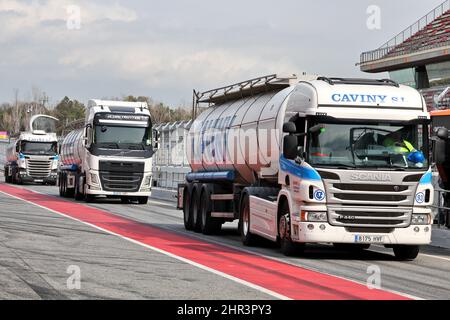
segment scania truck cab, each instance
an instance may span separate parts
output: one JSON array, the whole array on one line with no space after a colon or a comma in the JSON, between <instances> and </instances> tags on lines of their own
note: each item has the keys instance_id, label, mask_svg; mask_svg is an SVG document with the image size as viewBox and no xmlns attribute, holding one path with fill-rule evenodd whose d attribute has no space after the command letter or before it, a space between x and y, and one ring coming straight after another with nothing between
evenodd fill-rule
<instances>
[{"instance_id":1,"label":"scania truck cab","mask_svg":"<svg viewBox=\"0 0 450 320\"><path fill-rule=\"evenodd\" d=\"M35 115L30 120L30 129L26 132L21 132L17 139L12 142L7 149L6 155L7 161L4 169L5 181L9 183L38 183L55 185L56 183L59 158L57 150L57 145L56 124L59 119L46 115Z\"/></svg>"},{"instance_id":2,"label":"scania truck cab","mask_svg":"<svg viewBox=\"0 0 450 320\"><path fill-rule=\"evenodd\" d=\"M281 243L281 251L288 255L301 251L306 243L333 243L336 247L361 250L375 244L391 248L399 259L412 260L419 254L419 246L431 243L431 206L433 202L432 176L429 160L429 117L423 97L414 89L386 80L349 79L320 77L314 80L299 81L294 78L285 79L275 75L197 94L197 103L207 103L210 107L199 115L191 129L190 150L190 163L193 172L187 175L186 183L179 187L179 207L183 208L186 228L207 233L217 231L224 222L239 219L239 227L243 243L249 245L259 236Z\"/></svg>"}]
</instances>

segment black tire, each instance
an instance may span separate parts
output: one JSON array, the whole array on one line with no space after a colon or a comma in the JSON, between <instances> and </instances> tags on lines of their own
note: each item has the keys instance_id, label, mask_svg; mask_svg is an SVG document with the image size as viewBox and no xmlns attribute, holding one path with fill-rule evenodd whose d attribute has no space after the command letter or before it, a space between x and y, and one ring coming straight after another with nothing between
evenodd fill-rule
<instances>
[{"instance_id":1,"label":"black tire","mask_svg":"<svg viewBox=\"0 0 450 320\"><path fill-rule=\"evenodd\" d=\"M206 185L201 194L200 203L201 227L201 232L206 235L210 235L219 233L221 229L222 223L221 219L211 217L211 189Z\"/></svg>"},{"instance_id":2,"label":"black tire","mask_svg":"<svg viewBox=\"0 0 450 320\"><path fill-rule=\"evenodd\" d=\"M11 183L13 184L17 184L16 176L16 172L15 168L12 168L11 173L12 174L11 177Z\"/></svg>"},{"instance_id":3,"label":"black tire","mask_svg":"<svg viewBox=\"0 0 450 320\"><path fill-rule=\"evenodd\" d=\"M288 206L285 202L281 209L281 213L278 220L278 234L280 242L280 249L282 253L286 256L293 256L298 255L304 251L305 245L300 243L293 242L291 238L291 232L290 211Z\"/></svg>"},{"instance_id":4,"label":"black tire","mask_svg":"<svg viewBox=\"0 0 450 320\"><path fill-rule=\"evenodd\" d=\"M258 237L250 232L250 215L249 196L246 192L241 199L239 215L240 219L239 220L239 229L241 237L242 243L246 246L255 246L258 242Z\"/></svg>"},{"instance_id":5,"label":"black tire","mask_svg":"<svg viewBox=\"0 0 450 320\"><path fill-rule=\"evenodd\" d=\"M191 202L192 194L191 190L192 189L187 186L184 191L183 202L183 211L184 225L186 230L192 231L194 228L193 222L192 207L192 200Z\"/></svg>"},{"instance_id":6,"label":"black tire","mask_svg":"<svg viewBox=\"0 0 450 320\"><path fill-rule=\"evenodd\" d=\"M196 232L201 232L201 223L200 202L200 194L201 190L199 185L196 189L195 187L192 193L192 204L193 230Z\"/></svg>"},{"instance_id":7,"label":"black tire","mask_svg":"<svg viewBox=\"0 0 450 320\"><path fill-rule=\"evenodd\" d=\"M6 167L5 166L4 172L5 182L7 183L11 183L12 181L10 180L12 180L10 176L9 175L9 169Z\"/></svg>"},{"instance_id":8,"label":"black tire","mask_svg":"<svg viewBox=\"0 0 450 320\"><path fill-rule=\"evenodd\" d=\"M139 204L142 205L144 205L148 203L148 197L146 197L140 196L142 197L138 197L138 200L137 198Z\"/></svg>"},{"instance_id":9,"label":"black tire","mask_svg":"<svg viewBox=\"0 0 450 320\"><path fill-rule=\"evenodd\" d=\"M64 197L63 192L63 184L64 180L63 177L63 173L60 173L59 176L59 195L62 197Z\"/></svg>"},{"instance_id":10,"label":"black tire","mask_svg":"<svg viewBox=\"0 0 450 320\"><path fill-rule=\"evenodd\" d=\"M74 196L75 200L80 201L84 199L84 193L82 192L80 192L79 187L80 181L80 177L77 177L75 181L75 185Z\"/></svg>"},{"instance_id":11,"label":"black tire","mask_svg":"<svg viewBox=\"0 0 450 320\"><path fill-rule=\"evenodd\" d=\"M396 245L392 247L396 258L401 261L411 261L417 258L418 254L419 254L420 248L418 245Z\"/></svg>"},{"instance_id":12,"label":"black tire","mask_svg":"<svg viewBox=\"0 0 450 320\"><path fill-rule=\"evenodd\" d=\"M90 203L94 202L95 198L93 195L89 194L85 194L85 195L84 199L86 203Z\"/></svg>"}]
</instances>

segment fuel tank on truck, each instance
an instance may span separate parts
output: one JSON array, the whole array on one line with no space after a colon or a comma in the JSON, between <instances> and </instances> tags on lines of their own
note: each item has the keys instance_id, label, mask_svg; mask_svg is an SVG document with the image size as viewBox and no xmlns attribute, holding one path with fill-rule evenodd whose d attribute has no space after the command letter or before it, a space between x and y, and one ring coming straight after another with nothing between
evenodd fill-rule
<instances>
[{"instance_id":1,"label":"fuel tank on truck","mask_svg":"<svg viewBox=\"0 0 450 320\"><path fill-rule=\"evenodd\" d=\"M79 129L70 132L66 136L63 141L61 145L60 158L62 165L80 165L82 161L82 158L84 150L83 142L84 138L84 129Z\"/></svg>"},{"instance_id":2,"label":"fuel tank on truck","mask_svg":"<svg viewBox=\"0 0 450 320\"><path fill-rule=\"evenodd\" d=\"M13 142L7 147L6 152L6 158L7 162L14 162L18 160L18 156L19 156L18 152L16 152L16 143L18 142Z\"/></svg>"},{"instance_id":3,"label":"fuel tank on truck","mask_svg":"<svg viewBox=\"0 0 450 320\"><path fill-rule=\"evenodd\" d=\"M276 90L271 90L250 96L217 103L203 111L195 120L190 130L187 145L187 152L192 172L205 172L234 171L236 175L236 182L247 184L253 183L259 178L273 179L278 173L281 141L282 137L282 127L286 117L286 108L288 99L294 87L288 85Z\"/></svg>"}]
</instances>

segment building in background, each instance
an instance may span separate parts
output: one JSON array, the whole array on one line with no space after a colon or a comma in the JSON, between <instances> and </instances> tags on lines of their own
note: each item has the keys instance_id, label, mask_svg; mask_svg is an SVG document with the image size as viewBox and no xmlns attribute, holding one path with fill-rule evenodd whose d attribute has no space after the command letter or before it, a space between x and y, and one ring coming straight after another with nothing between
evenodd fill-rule
<instances>
[{"instance_id":1,"label":"building in background","mask_svg":"<svg viewBox=\"0 0 450 320\"><path fill-rule=\"evenodd\" d=\"M362 53L359 64L361 71L372 73L389 72L390 78L399 83L411 86L422 91L427 103L429 110L442 109L448 109L450 105L450 19L450 0L446 0L440 5L394 37L379 48L374 50Z\"/></svg>"}]
</instances>

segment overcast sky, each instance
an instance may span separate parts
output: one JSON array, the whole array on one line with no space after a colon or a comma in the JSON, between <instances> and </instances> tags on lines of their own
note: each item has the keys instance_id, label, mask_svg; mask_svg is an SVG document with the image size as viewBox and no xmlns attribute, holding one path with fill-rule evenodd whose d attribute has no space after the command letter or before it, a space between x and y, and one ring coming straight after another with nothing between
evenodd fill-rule
<instances>
[{"instance_id":1,"label":"overcast sky","mask_svg":"<svg viewBox=\"0 0 450 320\"><path fill-rule=\"evenodd\" d=\"M117 97L127 94L151 96L156 100L176 106L190 103L193 89L208 89L261 75L276 73L287 74L305 72L325 75L357 77L366 76L355 66L361 52L376 48L440 4L443 0L342 0L338 1L322 0L307 1L303 0L167 0L163 1L143 0L112 1L100 0L50 0L44 1L0 0L0 102L13 100L13 89L18 88L23 99L29 98L33 85L45 91L53 104L66 95L84 102L90 98ZM367 26L367 8L372 5L380 7L381 29L370 30ZM78 30L76 9L73 5L80 7L80 27Z\"/></svg>"}]
</instances>

